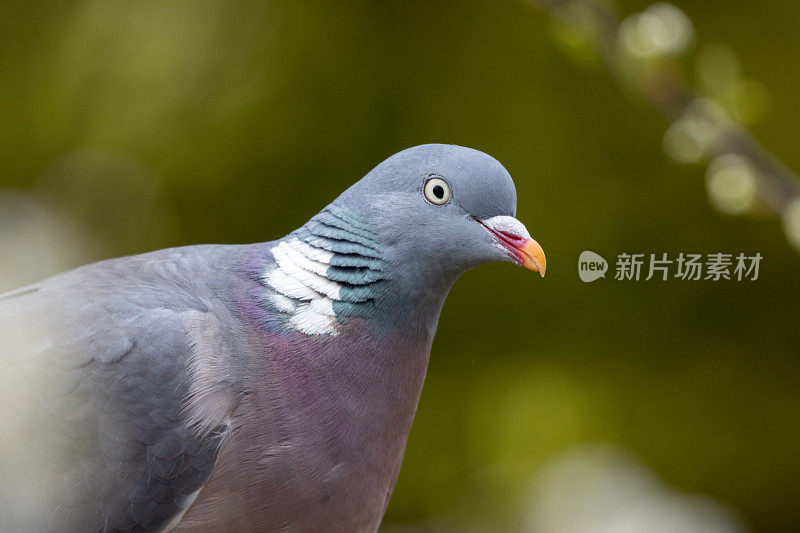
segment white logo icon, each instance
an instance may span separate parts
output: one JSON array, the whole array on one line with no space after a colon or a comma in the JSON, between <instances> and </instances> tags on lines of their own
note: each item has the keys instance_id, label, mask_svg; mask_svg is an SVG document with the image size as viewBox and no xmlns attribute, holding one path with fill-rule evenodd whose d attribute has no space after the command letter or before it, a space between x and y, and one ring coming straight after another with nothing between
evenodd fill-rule
<instances>
[{"instance_id":1,"label":"white logo icon","mask_svg":"<svg viewBox=\"0 0 800 533\"><path fill-rule=\"evenodd\" d=\"M608 269L608 262L601 256L594 252L586 250L581 253L578 260L578 273L581 280L588 283L596 280L601 277L605 277L605 274Z\"/></svg>"}]
</instances>

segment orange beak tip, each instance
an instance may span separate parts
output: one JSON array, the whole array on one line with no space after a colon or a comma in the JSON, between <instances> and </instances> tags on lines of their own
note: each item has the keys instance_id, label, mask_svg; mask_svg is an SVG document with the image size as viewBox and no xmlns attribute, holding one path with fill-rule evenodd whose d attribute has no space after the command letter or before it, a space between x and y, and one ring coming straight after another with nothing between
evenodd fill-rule
<instances>
[{"instance_id":1,"label":"orange beak tip","mask_svg":"<svg viewBox=\"0 0 800 533\"><path fill-rule=\"evenodd\" d=\"M541 277L545 277L546 267L546 256L541 246L535 240L531 239L526 241L520 249L523 254L524 258L522 265L526 268L539 273Z\"/></svg>"}]
</instances>

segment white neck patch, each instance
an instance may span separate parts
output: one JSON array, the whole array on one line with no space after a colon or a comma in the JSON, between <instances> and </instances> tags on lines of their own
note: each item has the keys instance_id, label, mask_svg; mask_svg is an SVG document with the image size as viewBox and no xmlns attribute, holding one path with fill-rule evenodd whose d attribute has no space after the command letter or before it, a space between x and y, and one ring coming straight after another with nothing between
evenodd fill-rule
<instances>
[{"instance_id":1,"label":"white neck patch","mask_svg":"<svg viewBox=\"0 0 800 533\"><path fill-rule=\"evenodd\" d=\"M285 241L281 241L271 249L276 262L263 275L264 284L275 292L267 297L278 311L289 315L290 327L307 334L323 334L338 335L338 323L333 308L333 302L340 299L341 285L329 279L326 275L333 253L310 245L293 236Z\"/></svg>"}]
</instances>

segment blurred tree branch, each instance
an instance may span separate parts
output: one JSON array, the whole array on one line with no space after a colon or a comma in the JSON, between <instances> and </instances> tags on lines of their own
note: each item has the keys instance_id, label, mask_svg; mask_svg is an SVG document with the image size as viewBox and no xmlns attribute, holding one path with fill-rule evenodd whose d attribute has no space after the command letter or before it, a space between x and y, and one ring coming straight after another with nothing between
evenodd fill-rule
<instances>
[{"instance_id":1,"label":"blurred tree branch","mask_svg":"<svg viewBox=\"0 0 800 533\"><path fill-rule=\"evenodd\" d=\"M745 126L763 111L764 90L757 82L742 79L738 72L738 62L731 51L722 45L707 47L697 55L696 71L701 87L697 88L688 79L685 66L687 52L694 42L694 29L690 20L679 8L667 3L655 3L642 12L622 18L615 0L527 0L550 17L557 40L571 57L580 63L603 62L624 92L656 110L671 123L664 136L664 147L669 156L681 163L709 162L706 174L707 188L711 202L723 213L736 214L758 211L781 217L788 241L800 251L800 178L756 141Z\"/></svg>"}]
</instances>

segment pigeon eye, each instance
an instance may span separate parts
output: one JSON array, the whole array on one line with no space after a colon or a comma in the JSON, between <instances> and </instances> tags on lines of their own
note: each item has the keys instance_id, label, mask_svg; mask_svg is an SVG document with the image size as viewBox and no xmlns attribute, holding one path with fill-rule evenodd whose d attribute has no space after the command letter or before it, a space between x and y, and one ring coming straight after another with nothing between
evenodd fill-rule
<instances>
[{"instance_id":1,"label":"pigeon eye","mask_svg":"<svg viewBox=\"0 0 800 533\"><path fill-rule=\"evenodd\" d=\"M445 180L437 177L431 177L425 184L424 192L427 200L436 205L442 205L448 202L451 195L451 191L450 187Z\"/></svg>"}]
</instances>

